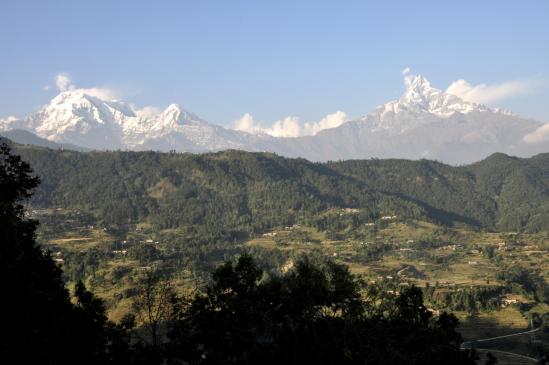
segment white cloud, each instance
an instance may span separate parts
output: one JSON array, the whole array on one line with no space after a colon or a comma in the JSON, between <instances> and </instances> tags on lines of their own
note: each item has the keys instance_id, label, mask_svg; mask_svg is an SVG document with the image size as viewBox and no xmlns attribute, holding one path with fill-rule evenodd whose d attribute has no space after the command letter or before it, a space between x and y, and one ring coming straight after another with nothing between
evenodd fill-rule
<instances>
[{"instance_id":1,"label":"white cloud","mask_svg":"<svg viewBox=\"0 0 549 365\"><path fill-rule=\"evenodd\" d=\"M307 135L315 135L322 130L327 129L334 128L338 127L347 121L348 121L348 116L345 112L341 111L337 111L337 112L327 115L318 122L316 123L305 123L304 132Z\"/></svg>"},{"instance_id":2,"label":"white cloud","mask_svg":"<svg viewBox=\"0 0 549 365\"><path fill-rule=\"evenodd\" d=\"M72 83L72 81L69 75L62 73L59 74L55 76L55 83L57 87L57 89L61 92L75 89L75 87Z\"/></svg>"},{"instance_id":3,"label":"white cloud","mask_svg":"<svg viewBox=\"0 0 549 365\"><path fill-rule=\"evenodd\" d=\"M547 123L534 131L524 136L523 139L526 143L531 144L532 144L549 141L549 123Z\"/></svg>"},{"instance_id":4,"label":"white cloud","mask_svg":"<svg viewBox=\"0 0 549 365\"><path fill-rule=\"evenodd\" d=\"M276 121L271 128L268 128L265 130L267 134L269 134L275 137L299 137L301 134L301 129L298 117L288 116L283 119Z\"/></svg>"},{"instance_id":5,"label":"white cloud","mask_svg":"<svg viewBox=\"0 0 549 365\"><path fill-rule=\"evenodd\" d=\"M8 116L7 118L3 119L3 121L10 122L16 121L21 119L19 118L18 118L12 115L13 116Z\"/></svg>"},{"instance_id":6,"label":"white cloud","mask_svg":"<svg viewBox=\"0 0 549 365\"><path fill-rule=\"evenodd\" d=\"M407 67L405 68L401 71L402 75L406 75L410 73L411 71L410 67Z\"/></svg>"},{"instance_id":7,"label":"white cloud","mask_svg":"<svg viewBox=\"0 0 549 365\"><path fill-rule=\"evenodd\" d=\"M119 99L119 93L113 89L101 87L81 88L77 88L72 81L71 77L65 73L61 73L55 76L55 83L57 88L60 92L77 90L82 92L88 95L96 97L103 100L110 100ZM48 86L43 89L45 90L49 90L49 86Z\"/></svg>"},{"instance_id":8,"label":"white cloud","mask_svg":"<svg viewBox=\"0 0 549 365\"><path fill-rule=\"evenodd\" d=\"M260 122L255 121L253 117L250 113L246 113L239 119L233 123L233 129L255 134L264 133L276 137L297 137L317 134L321 130L338 127L349 119L347 114L341 111L327 115L318 122L307 122L302 126L298 117L288 116L282 119L275 121L270 127L266 127Z\"/></svg>"},{"instance_id":9,"label":"white cloud","mask_svg":"<svg viewBox=\"0 0 549 365\"><path fill-rule=\"evenodd\" d=\"M290 116L280 120L275 121L271 127L264 127L261 122L256 122L250 113L245 113L242 117L233 123L233 129L255 134L264 133L276 137L297 137L301 135L301 128L299 122L299 118Z\"/></svg>"},{"instance_id":10,"label":"white cloud","mask_svg":"<svg viewBox=\"0 0 549 365\"><path fill-rule=\"evenodd\" d=\"M252 133L265 133L263 128L260 123L254 121L253 116L249 113L245 113L242 117L234 122L232 129L245 132Z\"/></svg>"},{"instance_id":11,"label":"white cloud","mask_svg":"<svg viewBox=\"0 0 549 365\"><path fill-rule=\"evenodd\" d=\"M84 92L85 94L96 97L102 100L108 100L106 101L112 100L119 99L119 93L116 91L112 89L106 88L100 88L95 87L91 88L79 88L75 90L80 90Z\"/></svg>"},{"instance_id":12,"label":"white cloud","mask_svg":"<svg viewBox=\"0 0 549 365\"><path fill-rule=\"evenodd\" d=\"M160 113L161 109L157 107L153 106L146 106L140 109L137 109L133 104L132 107L134 109L136 116L146 118L151 117Z\"/></svg>"},{"instance_id":13,"label":"white cloud","mask_svg":"<svg viewBox=\"0 0 549 365\"><path fill-rule=\"evenodd\" d=\"M465 80L461 79L456 81L455 81L447 88L446 92L457 96L467 101L484 104L490 104L519 95L525 94L533 90L535 86L532 81L522 80L509 81L503 83L490 85L484 84L472 85Z\"/></svg>"}]
</instances>

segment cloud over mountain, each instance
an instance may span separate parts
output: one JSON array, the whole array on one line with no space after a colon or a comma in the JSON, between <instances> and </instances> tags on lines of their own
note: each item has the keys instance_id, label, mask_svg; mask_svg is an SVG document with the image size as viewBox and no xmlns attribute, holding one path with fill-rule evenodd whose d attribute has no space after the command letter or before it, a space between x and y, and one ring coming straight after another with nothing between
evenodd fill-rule
<instances>
[{"instance_id":1,"label":"cloud over mountain","mask_svg":"<svg viewBox=\"0 0 549 365\"><path fill-rule=\"evenodd\" d=\"M349 120L348 115L342 111L337 111L323 117L319 122L308 122L301 124L299 117L289 116L276 121L270 126L264 126L263 123L255 121L253 117L250 113L246 113L239 119L234 122L232 128L235 130L242 131L254 134L263 133L275 137L287 137L291 138L305 136L313 136L323 130L338 127Z\"/></svg>"},{"instance_id":2,"label":"cloud over mountain","mask_svg":"<svg viewBox=\"0 0 549 365\"><path fill-rule=\"evenodd\" d=\"M86 94L106 101L118 99L121 97L120 93L115 90L111 88L102 87L80 88L76 86L73 82L72 78L68 74L64 73L60 73L55 76L54 80L57 90L61 92L79 90ZM49 85L44 87L44 90L49 90Z\"/></svg>"},{"instance_id":3,"label":"cloud over mountain","mask_svg":"<svg viewBox=\"0 0 549 365\"><path fill-rule=\"evenodd\" d=\"M66 74L61 73L55 76L55 83L57 87L57 89L61 92L70 90L76 88L74 87L76 86L72 85L72 81L68 75Z\"/></svg>"},{"instance_id":4,"label":"cloud over mountain","mask_svg":"<svg viewBox=\"0 0 549 365\"><path fill-rule=\"evenodd\" d=\"M531 144L535 144L549 141L549 123L543 125L534 131L524 136L523 140L527 143Z\"/></svg>"},{"instance_id":5,"label":"cloud over mountain","mask_svg":"<svg viewBox=\"0 0 549 365\"><path fill-rule=\"evenodd\" d=\"M467 101L483 104L493 104L512 97L529 93L534 89L536 83L526 80L519 80L509 81L497 84L488 85L484 84L473 85L463 79L455 81L446 89L447 93L457 96Z\"/></svg>"}]
</instances>

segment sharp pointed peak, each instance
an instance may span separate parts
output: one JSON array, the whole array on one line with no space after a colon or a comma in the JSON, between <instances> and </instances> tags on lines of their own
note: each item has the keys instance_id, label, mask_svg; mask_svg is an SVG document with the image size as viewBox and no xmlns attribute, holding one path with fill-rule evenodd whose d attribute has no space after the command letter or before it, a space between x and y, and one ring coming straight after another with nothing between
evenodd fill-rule
<instances>
[{"instance_id":1,"label":"sharp pointed peak","mask_svg":"<svg viewBox=\"0 0 549 365\"><path fill-rule=\"evenodd\" d=\"M109 100L111 101L104 100L96 96L89 93L84 89L73 89L67 90L61 92L52 99L49 103L49 105L56 105L63 104L68 102L75 103L86 102L91 104L96 105L103 103L122 103L115 100Z\"/></svg>"},{"instance_id":2,"label":"sharp pointed peak","mask_svg":"<svg viewBox=\"0 0 549 365\"><path fill-rule=\"evenodd\" d=\"M405 76L404 81L405 84L407 89L421 89L432 88L431 84L427 78L420 74L414 75L410 74L410 75Z\"/></svg>"},{"instance_id":3,"label":"sharp pointed peak","mask_svg":"<svg viewBox=\"0 0 549 365\"><path fill-rule=\"evenodd\" d=\"M165 110L167 111L170 110L179 110L179 111L181 110L181 106L178 104L176 103L172 103L167 106Z\"/></svg>"},{"instance_id":4,"label":"sharp pointed peak","mask_svg":"<svg viewBox=\"0 0 549 365\"><path fill-rule=\"evenodd\" d=\"M205 122L194 114L189 112L185 109L181 107L181 105L176 103L172 103L165 108L160 114L161 118L165 121L175 122L177 124L182 124L190 121Z\"/></svg>"},{"instance_id":5,"label":"sharp pointed peak","mask_svg":"<svg viewBox=\"0 0 549 365\"><path fill-rule=\"evenodd\" d=\"M185 113L183 109L181 108L179 104L173 103L169 105L162 111L162 115L165 117L169 117L171 119L178 120L180 116L180 115Z\"/></svg>"},{"instance_id":6,"label":"sharp pointed peak","mask_svg":"<svg viewBox=\"0 0 549 365\"><path fill-rule=\"evenodd\" d=\"M443 94L443 91L439 89L433 87L427 78L420 74L416 75L409 74L404 77L405 92L402 97L403 98L410 101L424 100L433 96Z\"/></svg>"},{"instance_id":7,"label":"sharp pointed peak","mask_svg":"<svg viewBox=\"0 0 549 365\"><path fill-rule=\"evenodd\" d=\"M428 79L424 76L419 74L412 74L408 72L404 76L404 84L405 88L404 92L399 99L387 103L377 108L375 112L382 118L404 113L408 118L419 113L428 113L445 118L457 113L469 113L475 111L489 111L490 109L482 105L468 102L459 97L432 86Z\"/></svg>"}]
</instances>

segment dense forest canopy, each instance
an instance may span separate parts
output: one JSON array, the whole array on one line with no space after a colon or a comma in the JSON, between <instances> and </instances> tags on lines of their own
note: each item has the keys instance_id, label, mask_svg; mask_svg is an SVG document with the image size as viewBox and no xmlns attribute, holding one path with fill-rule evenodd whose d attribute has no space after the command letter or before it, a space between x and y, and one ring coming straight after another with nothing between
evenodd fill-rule
<instances>
[{"instance_id":1,"label":"dense forest canopy","mask_svg":"<svg viewBox=\"0 0 549 365\"><path fill-rule=\"evenodd\" d=\"M15 146L15 151L28 161L42 182L31 202L34 206L49 207L79 208L101 217L106 224L121 226L129 223L148 222L160 229L185 227L196 230L207 225L209 233L231 239L311 218L331 208L359 208L361 223L385 215L397 215L402 219L424 219L447 225L462 225L489 230L534 232L549 229L549 153L523 159L497 154L473 165L454 167L433 161L385 160L357 160L322 163L312 163L303 159L287 159L268 153L252 153L233 150L207 154L140 152L82 152L54 150L28 146Z\"/></svg>"}]
</instances>

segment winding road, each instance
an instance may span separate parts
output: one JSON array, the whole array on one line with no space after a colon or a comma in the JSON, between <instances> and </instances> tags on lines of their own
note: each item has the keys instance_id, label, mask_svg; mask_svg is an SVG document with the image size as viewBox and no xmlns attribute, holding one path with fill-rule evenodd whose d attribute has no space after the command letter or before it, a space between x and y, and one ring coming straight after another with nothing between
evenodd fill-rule
<instances>
[{"instance_id":1,"label":"winding road","mask_svg":"<svg viewBox=\"0 0 549 365\"><path fill-rule=\"evenodd\" d=\"M465 342L461 345L461 349L471 349L473 344L506 338L523 335L536 333L540 331L541 327L532 330L511 334L476 340L469 341ZM498 350L478 348L475 346L474 348L480 350L488 351L490 352L511 355L525 359L530 361L537 362L538 359L515 353Z\"/></svg>"}]
</instances>

